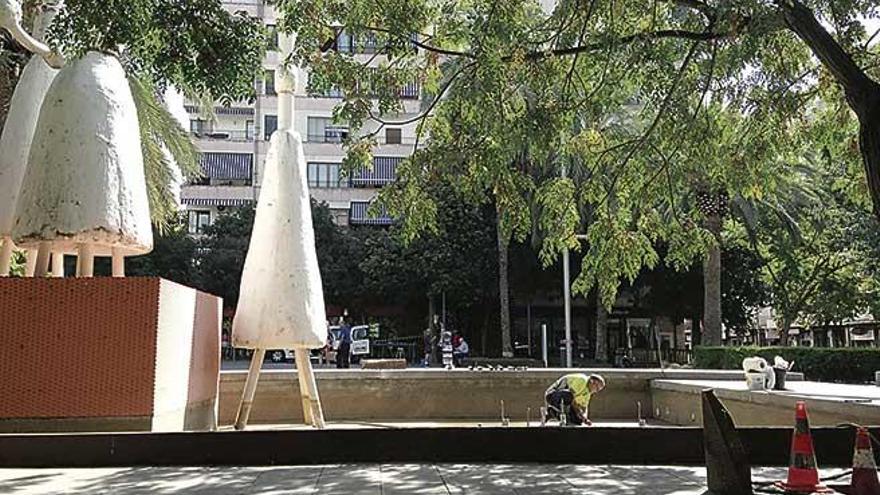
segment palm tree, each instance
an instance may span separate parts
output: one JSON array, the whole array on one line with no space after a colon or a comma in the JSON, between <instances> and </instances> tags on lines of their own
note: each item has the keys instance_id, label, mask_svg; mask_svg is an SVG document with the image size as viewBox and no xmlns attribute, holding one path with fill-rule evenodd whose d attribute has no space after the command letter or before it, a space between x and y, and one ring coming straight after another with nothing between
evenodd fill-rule
<instances>
[{"instance_id":1,"label":"palm tree","mask_svg":"<svg viewBox=\"0 0 880 495\"><path fill-rule=\"evenodd\" d=\"M822 203L822 195L818 181L822 180L818 170L809 163L801 163L790 167L789 173L781 177L774 196L763 198L747 198L741 195L735 195L730 202L731 213L745 229L754 252L764 259L759 248L759 234L761 229L768 224L778 225L782 230L772 234L789 236L795 246L803 242L800 224L802 213ZM784 346L788 344L788 330L794 322L794 315L784 315L780 331L780 343ZM770 271L771 277L776 276ZM764 263L769 264L765 258Z\"/></svg>"},{"instance_id":2,"label":"palm tree","mask_svg":"<svg viewBox=\"0 0 880 495\"><path fill-rule=\"evenodd\" d=\"M500 320L502 344L502 356L506 358L514 357L511 334L510 307L509 266L509 240L505 235L502 228L502 213L498 209L497 218L497 225L496 229L498 243L499 267Z\"/></svg>"},{"instance_id":3,"label":"palm tree","mask_svg":"<svg viewBox=\"0 0 880 495\"><path fill-rule=\"evenodd\" d=\"M176 219L178 211L176 198L173 197L171 184L178 179L175 167L183 178L190 180L200 176L199 154L188 134L177 121L163 102L159 100L158 91L148 79L136 76L129 76L129 83L137 110L140 127L142 152L144 159L145 177L152 221L162 232Z\"/></svg>"},{"instance_id":4,"label":"palm tree","mask_svg":"<svg viewBox=\"0 0 880 495\"><path fill-rule=\"evenodd\" d=\"M722 247L721 235L723 224L723 220L727 213L729 200L726 190L709 191L700 189L697 193L697 207L704 216L706 229L710 232L713 238L713 242L709 247L707 255L704 261L704 304L702 344L712 346L722 345L721 277L722 273L721 253Z\"/></svg>"}]
</instances>

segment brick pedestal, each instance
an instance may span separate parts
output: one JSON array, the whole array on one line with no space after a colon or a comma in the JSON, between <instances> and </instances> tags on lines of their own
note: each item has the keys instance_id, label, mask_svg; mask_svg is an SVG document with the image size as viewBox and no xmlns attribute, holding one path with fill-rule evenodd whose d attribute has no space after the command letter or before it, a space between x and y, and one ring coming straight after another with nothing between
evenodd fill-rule
<instances>
[{"instance_id":1,"label":"brick pedestal","mask_svg":"<svg viewBox=\"0 0 880 495\"><path fill-rule=\"evenodd\" d=\"M0 278L0 432L98 431L166 431L207 430L216 428L220 359L221 299L160 278L34 278L28 279Z\"/></svg>"}]
</instances>

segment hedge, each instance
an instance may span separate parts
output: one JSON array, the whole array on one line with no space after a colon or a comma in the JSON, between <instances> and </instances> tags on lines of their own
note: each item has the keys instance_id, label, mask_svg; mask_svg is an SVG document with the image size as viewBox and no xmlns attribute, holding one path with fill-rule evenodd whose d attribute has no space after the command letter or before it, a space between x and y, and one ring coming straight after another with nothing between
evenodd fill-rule
<instances>
[{"instance_id":1,"label":"hedge","mask_svg":"<svg viewBox=\"0 0 880 495\"><path fill-rule=\"evenodd\" d=\"M873 382L875 371L880 371L880 349L868 348L822 348L800 347L696 347L695 352L695 367L707 369L741 369L742 360L747 357L758 356L765 358L771 365L776 354L790 362L795 361L792 371L804 373L806 380L845 383L864 383Z\"/></svg>"}]
</instances>

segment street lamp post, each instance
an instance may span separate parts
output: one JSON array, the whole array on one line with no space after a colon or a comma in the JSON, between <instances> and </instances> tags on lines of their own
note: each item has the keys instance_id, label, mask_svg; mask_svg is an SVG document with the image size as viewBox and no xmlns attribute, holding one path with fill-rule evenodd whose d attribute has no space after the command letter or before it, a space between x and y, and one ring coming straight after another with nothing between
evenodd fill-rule
<instances>
[{"instance_id":1,"label":"street lamp post","mask_svg":"<svg viewBox=\"0 0 880 495\"><path fill-rule=\"evenodd\" d=\"M572 346L571 323L571 306L570 283L569 250L566 245L563 250L563 289L565 320L565 339L566 361L566 367L571 368L573 364L572 361ZM567 176L567 171L564 162L561 169L561 175L563 179Z\"/></svg>"}]
</instances>

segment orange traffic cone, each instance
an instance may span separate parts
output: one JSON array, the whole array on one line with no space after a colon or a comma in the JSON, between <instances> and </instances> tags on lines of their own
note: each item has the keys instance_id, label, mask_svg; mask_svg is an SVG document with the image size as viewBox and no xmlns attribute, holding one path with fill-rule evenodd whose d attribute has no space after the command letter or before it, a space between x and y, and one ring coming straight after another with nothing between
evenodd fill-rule
<instances>
[{"instance_id":1,"label":"orange traffic cone","mask_svg":"<svg viewBox=\"0 0 880 495\"><path fill-rule=\"evenodd\" d=\"M867 428L859 427L857 431L853 460L852 479L850 486L833 487L837 490L849 495L880 495L880 480L878 480L877 467L874 458L869 434Z\"/></svg>"},{"instance_id":2,"label":"orange traffic cone","mask_svg":"<svg viewBox=\"0 0 880 495\"><path fill-rule=\"evenodd\" d=\"M777 482L775 485L789 493L805 494L818 493L829 493L829 489L819 484L819 478L814 448L810 431L805 401L798 401L796 405L796 423L792 439L791 454L787 482Z\"/></svg>"}]
</instances>

